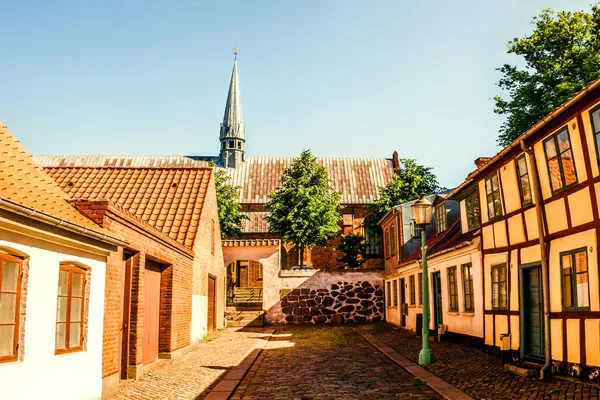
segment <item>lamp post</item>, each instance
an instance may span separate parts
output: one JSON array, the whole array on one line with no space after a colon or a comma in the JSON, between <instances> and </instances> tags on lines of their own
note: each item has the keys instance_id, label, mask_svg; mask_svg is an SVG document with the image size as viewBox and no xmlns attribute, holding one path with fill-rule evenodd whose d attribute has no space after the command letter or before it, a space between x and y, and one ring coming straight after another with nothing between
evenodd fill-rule
<instances>
[{"instance_id":1,"label":"lamp post","mask_svg":"<svg viewBox=\"0 0 600 400\"><path fill-rule=\"evenodd\" d=\"M430 364L433 360L433 355L430 349L429 342L429 305L427 259L426 232L426 227L431 221L433 210L433 206L424 193L422 193L419 199L412 205L412 209L416 224L420 227L421 231L422 269L422 280L423 318L422 348L419 354L419 364L422 365Z\"/></svg>"}]
</instances>

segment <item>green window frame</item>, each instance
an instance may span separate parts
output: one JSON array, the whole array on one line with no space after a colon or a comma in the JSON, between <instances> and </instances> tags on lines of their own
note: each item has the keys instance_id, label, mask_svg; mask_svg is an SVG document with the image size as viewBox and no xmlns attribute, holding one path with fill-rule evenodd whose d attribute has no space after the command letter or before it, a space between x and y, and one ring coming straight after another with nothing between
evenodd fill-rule
<instances>
[{"instance_id":1,"label":"green window frame","mask_svg":"<svg viewBox=\"0 0 600 400\"><path fill-rule=\"evenodd\" d=\"M462 271L463 283L464 305L464 312L474 312L474 297L473 286L472 263L466 263L461 266Z\"/></svg>"},{"instance_id":2,"label":"green window frame","mask_svg":"<svg viewBox=\"0 0 600 400\"><path fill-rule=\"evenodd\" d=\"M525 207L532 204L532 194L529 173L528 174L527 162L525 154L523 154L516 158L515 162L516 166L517 178L519 184L519 188L522 207Z\"/></svg>"},{"instance_id":3,"label":"green window frame","mask_svg":"<svg viewBox=\"0 0 600 400\"><path fill-rule=\"evenodd\" d=\"M507 267L506 262L502 264L498 264L491 267L492 283L492 308L495 309L503 310L507 308L507 278Z\"/></svg>"},{"instance_id":4,"label":"green window frame","mask_svg":"<svg viewBox=\"0 0 600 400\"><path fill-rule=\"evenodd\" d=\"M422 300L422 274L420 271L418 274L418 294L419 292L418 300L418 304L421 305L422 305L423 301Z\"/></svg>"},{"instance_id":5,"label":"green window frame","mask_svg":"<svg viewBox=\"0 0 600 400\"><path fill-rule=\"evenodd\" d=\"M465 203L467 222L467 226L469 231L480 227L481 222L480 219L480 206L479 193L477 189L471 193L465 198Z\"/></svg>"},{"instance_id":6,"label":"green window frame","mask_svg":"<svg viewBox=\"0 0 600 400\"><path fill-rule=\"evenodd\" d=\"M562 288L562 302L563 310L576 311L584 311L590 309L589 273L588 266L587 247L560 253L561 276Z\"/></svg>"},{"instance_id":7,"label":"green window frame","mask_svg":"<svg viewBox=\"0 0 600 400\"><path fill-rule=\"evenodd\" d=\"M381 257L381 242L382 230L379 228L371 228L365 227L364 231L365 237L365 256L370 257Z\"/></svg>"},{"instance_id":8,"label":"green window frame","mask_svg":"<svg viewBox=\"0 0 600 400\"><path fill-rule=\"evenodd\" d=\"M486 199L487 200L488 216L490 220L502 216L502 205L500 191L500 185L498 173L497 171L485 178Z\"/></svg>"},{"instance_id":9,"label":"green window frame","mask_svg":"<svg viewBox=\"0 0 600 400\"><path fill-rule=\"evenodd\" d=\"M435 221L436 233L440 233L446 230L446 206L445 202L442 202L442 203L435 207Z\"/></svg>"},{"instance_id":10,"label":"green window frame","mask_svg":"<svg viewBox=\"0 0 600 400\"><path fill-rule=\"evenodd\" d=\"M600 166L600 104L590 110L590 119L592 127L594 140L596 151L597 161Z\"/></svg>"},{"instance_id":11,"label":"green window frame","mask_svg":"<svg viewBox=\"0 0 600 400\"><path fill-rule=\"evenodd\" d=\"M410 305L415 305L416 300L415 285L415 277L416 276L412 275L409 277L410 295Z\"/></svg>"},{"instance_id":12,"label":"green window frame","mask_svg":"<svg viewBox=\"0 0 600 400\"><path fill-rule=\"evenodd\" d=\"M456 266L448 267L447 274L448 283L449 305L449 311L458 311L458 298L457 275L457 270Z\"/></svg>"},{"instance_id":13,"label":"green window frame","mask_svg":"<svg viewBox=\"0 0 600 400\"><path fill-rule=\"evenodd\" d=\"M568 127L566 126L544 140L543 144L551 189L553 194L577 184L577 176L575 163L573 155Z\"/></svg>"}]
</instances>

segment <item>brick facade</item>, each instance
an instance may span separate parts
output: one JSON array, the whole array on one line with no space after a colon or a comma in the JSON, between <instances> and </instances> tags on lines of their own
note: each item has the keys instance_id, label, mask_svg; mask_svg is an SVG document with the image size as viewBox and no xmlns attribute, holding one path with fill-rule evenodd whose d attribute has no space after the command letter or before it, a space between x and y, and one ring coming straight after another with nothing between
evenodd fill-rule
<instances>
[{"instance_id":1,"label":"brick facade","mask_svg":"<svg viewBox=\"0 0 600 400\"><path fill-rule=\"evenodd\" d=\"M390 243L389 247L394 249L393 254L386 254L385 252L387 247L385 241L385 233L384 236L384 240L382 240L382 251L384 254L383 262L385 270L386 276L390 275L395 273L399 264L403 259L403 240L402 236L403 232L402 227L400 224L401 218L401 211L392 208L389 213L385 215L380 224L383 232L390 231L393 226L394 232L394 245ZM391 241L392 235L389 236Z\"/></svg>"}]
</instances>

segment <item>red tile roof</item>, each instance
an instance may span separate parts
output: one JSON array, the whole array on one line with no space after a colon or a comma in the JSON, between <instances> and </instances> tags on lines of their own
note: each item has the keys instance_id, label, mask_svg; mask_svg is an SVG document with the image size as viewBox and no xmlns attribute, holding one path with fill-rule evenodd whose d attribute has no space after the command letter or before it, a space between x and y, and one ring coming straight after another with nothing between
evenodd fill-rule
<instances>
[{"instance_id":1,"label":"red tile roof","mask_svg":"<svg viewBox=\"0 0 600 400\"><path fill-rule=\"evenodd\" d=\"M44 171L34 161L32 157L5 125L0 120L0 197L34 210L71 223L114 239L114 235L103 229L79 212L68 203L69 198Z\"/></svg>"},{"instance_id":2,"label":"red tile roof","mask_svg":"<svg viewBox=\"0 0 600 400\"><path fill-rule=\"evenodd\" d=\"M379 187L386 185L393 175L392 159L378 158L318 158L318 162L327 168L333 187L343 193L342 204L365 204L374 202L379 196ZM239 194L239 203L246 203L263 204L267 202L270 195L279 185L279 178L285 169L291 165L294 157L250 157L237 169L230 168L226 169L232 179L230 183L241 187ZM155 156L36 156L36 160L42 167L63 167L67 166L86 167L121 166L159 167L206 166L211 161L216 161L215 157Z\"/></svg>"},{"instance_id":3,"label":"red tile roof","mask_svg":"<svg viewBox=\"0 0 600 400\"><path fill-rule=\"evenodd\" d=\"M281 241L278 239L247 239L239 240L234 239L230 240L222 240L222 247L247 247L268 246L279 246Z\"/></svg>"},{"instance_id":4,"label":"red tile roof","mask_svg":"<svg viewBox=\"0 0 600 400\"><path fill-rule=\"evenodd\" d=\"M137 218L187 247L192 248L198 227L201 213L213 168L200 167L161 168L157 167L144 168L122 167L102 167L94 168L61 167L57 168L46 168L46 173L73 199L97 200L104 199L109 200Z\"/></svg>"}]
</instances>

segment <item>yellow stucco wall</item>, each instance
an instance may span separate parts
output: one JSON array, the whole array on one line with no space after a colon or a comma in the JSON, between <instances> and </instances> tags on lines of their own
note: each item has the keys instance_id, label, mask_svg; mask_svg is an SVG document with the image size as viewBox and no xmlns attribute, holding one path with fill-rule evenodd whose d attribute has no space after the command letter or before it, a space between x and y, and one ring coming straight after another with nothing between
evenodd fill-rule
<instances>
[{"instance_id":1,"label":"yellow stucco wall","mask_svg":"<svg viewBox=\"0 0 600 400\"><path fill-rule=\"evenodd\" d=\"M567 361L573 363L580 363L580 323L578 319L567 319L567 332L564 333L567 335Z\"/></svg>"},{"instance_id":2,"label":"yellow stucco wall","mask_svg":"<svg viewBox=\"0 0 600 400\"><path fill-rule=\"evenodd\" d=\"M525 221L527 236L527 240L534 240L539 238L539 234L537 220L537 213L535 208L532 208L525 211Z\"/></svg>"},{"instance_id":3,"label":"yellow stucco wall","mask_svg":"<svg viewBox=\"0 0 600 400\"><path fill-rule=\"evenodd\" d=\"M588 365L600 366L600 319L589 319L585 321L586 354L586 360Z\"/></svg>"},{"instance_id":4,"label":"yellow stucco wall","mask_svg":"<svg viewBox=\"0 0 600 400\"><path fill-rule=\"evenodd\" d=\"M508 227L510 234L510 244L513 245L524 242L526 241L525 232L525 228L523 225L523 220L521 215L517 215L508 219Z\"/></svg>"},{"instance_id":5,"label":"yellow stucco wall","mask_svg":"<svg viewBox=\"0 0 600 400\"><path fill-rule=\"evenodd\" d=\"M494 237L495 247L504 247L508 245L507 235L506 228L506 224L504 220L493 224L494 233Z\"/></svg>"},{"instance_id":6,"label":"yellow stucco wall","mask_svg":"<svg viewBox=\"0 0 600 400\"><path fill-rule=\"evenodd\" d=\"M511 160L499 169L502 186L501 186L505 203L504 206L505 213L507 214L521 208L521 204L520 193L517 179L516 166L514 160Z\"/></svg>"},{"instance_id":7,"label":"yellow stucco wall","mask_svg":"<svg viewBox=\"0 0 600 400\"><path fill-rule=\"evenodd\" d=\"M568 227L565 204L563 198L547 203L545 207L547 219L548 230L550 234L569 228Z\"/></svg>"},{"instance_id":8,"label":"yellow stucco wall","mask_svg":"<svg viewBox=\"0 0 600 400\"><path fill-rule=\"evenodd\" d=\"M483 248L485 249L489 249L494 248L494 230L492 225L489 225L482 228L483 244Z\"/></svg>"},{"instance_id":9,"label":"yellow stucco wall","mask_svg":"<svg viewBox=\"0 0 600 400\"><path fill-rule=\"evenodd\" d=\"M492 315L485 315L485 340L484 340L486 345L494 345L493 331L494 327L493 325L494 323L494 316Z\"/></svg>"},{"instance_id":10,"label":"yellow stucco wall","mask_svg":"<svg viewBox=\"0 0 600 400\"><path fill-rule=\"evenodd\" d=\"M515 315L511 315L510 317L511 331L511 349L516 350L518 350L520 346L520 317Z\"/></svg>"},{"instance_id":11,"label":"yellow stucco wall","mask_svg":"<svg viewBox=\"0 0 600 400\"><path fill-rule=\"evenodd\" d=\"M511 253L511 262L508 266L508 272L510 275L510 283L511 289L509 294L510 304L510 310L516 311L519 310L519 290L518 286L519 278L519 267L517 264L518 250L512 250Z\"/></svg>"},{"instance_id":12,"label":"yellow stucco wall","mask_svg":"<svg viewBox=\"0 0 600 400\"><path fill-rule=\"evenodd\" d=\"M591 160L592 160L591 164L592 174L593 177L597 177L599 174L599 169L598 162L592 162L597 159L597 152L595 148L594 138L591 132L593 132L589 113L592 108L596 107L599 104L597 103L591 107L587 109L582 112L582 118L584 126L584 130L586 133L586 140L587 146L589 150Z\"/></svg>"},{"instance_id":13,"label":"yellow stucco wall","mask_svg":"<svg viewBox=\"0 0 600 400\"><path fill-rule=\"evenodd\" d=\"M572 226L577 226L593 221L593 215L589 188L586 187L572 194L567 197L571 218Z\"/></svg>"},{"instance_id":14,"label":"yellow stucco wall","mask_svg":"<svg viewBox=\"0 0 600 400\"><path fill-rule=\"evenodd\" d=\"M552 359L557 360L563 360L562 333L562 320L558 319L552 319L550 322L551 328L550 332L551 336L551 351Z\"/></svg>"},{"instance_id":15,"label":"yellow stucco wall","mask_svg":"<svg viewBox=\"0 0 600 400\"><path fill-rule=\"evenodd\" d=\"M496 341L496 345L500 345L500 336L503 334L507 334L508 332L508 316L504 315L496 315L495 317L496 331L496 338L495 336Z\"/></svg>"},{"instance_id":16,"label":"yellow stucco wall","mask_svg":"<svg viewBox=\"0 0 600 400\"><path fill-rule=\"evenodd\" d=\"M536 245L521 249L521 264L527 264L541 261L541 254L540 247L539 245Z\"/></svg>"}]
</instances>

